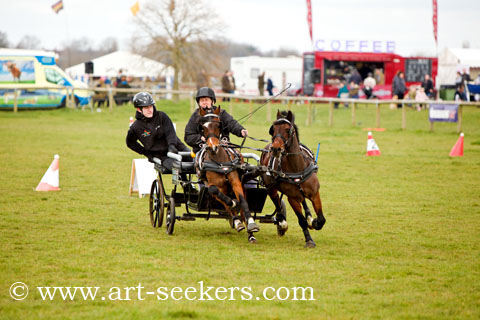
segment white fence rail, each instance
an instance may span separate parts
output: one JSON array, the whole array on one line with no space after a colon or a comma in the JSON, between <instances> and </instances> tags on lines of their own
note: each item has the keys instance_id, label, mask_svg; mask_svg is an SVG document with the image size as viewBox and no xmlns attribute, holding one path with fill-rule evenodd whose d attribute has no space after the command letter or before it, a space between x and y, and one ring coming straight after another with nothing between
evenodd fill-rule
<instances>
[{"instance_id":1,"label":"white fence rail","mask_svg":"<svg viewBox=\"0 0 480 320\"><path fill-rule=\"evenodd\" d=\"M461 130L463 117L462 112L464 107L480 107L480 102L458 102L452 101L430 100L425 101L405 100L352 99L330 98L295 96L279 96L273 98L269 96L260 96L240 95L221 93L216 93L217 98L229 98L229 110L232 114L234 106L233 101L242 101L250 105L250 112L253 111L253 102L263 102L270 98L274 101L282 101L287 104L287 109L290 110L292 103L299 103L306 105L307 111L306 126L311 126L313 117L312 107L318 104L328 104L329 108L329 126L333 126L334 122L334 103L347 103L351 106L352 118L352 126L356 126L356 112L358 104L369 105L374 105L376 109L376 127L380 128L381 121L380 112L381 108L394 104L400 104L403 106L402 111L402 129L406 131L406 110L405 105L457 104L459 104L457 130L459 133ZM117 88L113 87L101 88L90 88L54 87L40 87L28 86L14 86L3 89L14 89L14 104L13 111L18 112L18 98L20 90L46 89L65 90L66 94L66 107L71 108L76 108L74 97L76 91L90 91L93 93L107 92L108 106L111 110L116 106L115 97L116 93L121 93L134 94L141 91L147 91L151 93L155 96L166 95L164 96L176 95L183 97L187 97L190 101L190 111L193 112L196 107L195 98L196 91L163 89L133 88ZM271 122L271 103L266 104L267 112L267 121ZM93 110L94 99L90 99L89 108ZM433 130L433 123L431 123L431 130ZM83 111L86 106L82 106Z\"/></svg>"}]
</instances>

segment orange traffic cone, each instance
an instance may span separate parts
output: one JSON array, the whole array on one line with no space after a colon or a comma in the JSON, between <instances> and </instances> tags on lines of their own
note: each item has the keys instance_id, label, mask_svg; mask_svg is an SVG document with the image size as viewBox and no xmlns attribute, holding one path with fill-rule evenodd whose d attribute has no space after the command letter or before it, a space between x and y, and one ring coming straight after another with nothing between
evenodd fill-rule
<instances>
[{"instance_id":1,"label":"orange traffic cone","mask_svg":"<svg viewBox=\"0 0 480 320\"><path fill-rule=\"evenodd\" d=\"M463 156L464 137L464 134L462 133L461 132L460 136L455 144L451 150L449 156L453 157L458 156Z\"/></svg>"},{"instance_id":2,"label":"orange traffic cone","mask_svg":"<svg viewBox=\"0 0 480 320\"><path fill-rule=\"evenodd\" d=\"M54 155L54 159L46 172L42 178L40 182L36 188L36 191L55 191L60 190L59 185L59 155Z\"/></svg>"},{"instance_id":3,"label":"orange traffic cone","mask_svg":"<svg viewBox=\"0 0 480 320\"><path fill-rule=\"evenodd\" d=\"M134 121L133 117L130 117L129 123L129 127L131 127Z\"/></svg>"},{"instance_id":4,"label":"orange traffic cone","mask_svg":"<svg viewBox=\"0 0 480 320\"><path fill-rule=\"evenodd\" d=\"M372 136L372 132L368 132L367 148L367 152L366 155L369 156L378 156L381 154L379 149Z\"/></svg>"}]
</instances>

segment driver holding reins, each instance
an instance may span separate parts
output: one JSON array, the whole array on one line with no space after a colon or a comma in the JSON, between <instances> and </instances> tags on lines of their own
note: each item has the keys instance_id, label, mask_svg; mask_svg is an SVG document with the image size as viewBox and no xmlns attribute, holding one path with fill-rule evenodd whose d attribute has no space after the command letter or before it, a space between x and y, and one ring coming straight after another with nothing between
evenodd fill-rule
<instances>
[{"instance_id":1,"label":"driver holding reins","mask_svg":"<svg viewBox=\"0 0 480 320\"><path fill-rule=\"evenodd\" d=\"M185 132L184 141L193 148L193 152L196 153L201 149L201 145L205 143L205 139L199 130L198 121L200 117L199 110L198 108L192 115L185 128ZM229 139L229 132L239 137L245 137L248 135L248 131L234 119L232 116L222 109L219 115L222 126L222 131L221 133L222 137ZM208 113L212 112L217 108L214 104L216 103L216 99L214 91L210 88L206 87L201 87L196 94L196 99L198 106Z\"/></svg>"}]
</instances>

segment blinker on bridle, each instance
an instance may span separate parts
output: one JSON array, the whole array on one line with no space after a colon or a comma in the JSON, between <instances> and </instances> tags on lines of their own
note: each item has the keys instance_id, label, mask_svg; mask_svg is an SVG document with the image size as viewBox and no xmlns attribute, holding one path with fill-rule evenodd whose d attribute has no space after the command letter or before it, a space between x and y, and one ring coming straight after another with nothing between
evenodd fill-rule
<instances>
[{"instance_id":1,"label":"blinker on bridle","mask_svg":"<svg viewBox=\"0 0 480 320\"><path fill-rule=\"evenodd\" d=\"M294 125L288 120L284 118L282 118L277 120L276 120L270 129L270 133L272 136L272 142L278 137L282 140L285 146L285 148L288 148L289 143L293 136L294 132ZM286 123L290 125L290 128L288 132L288 136L287 140L283 135L279 133L274 136L273 135L273 130L275 125L278 125L282 123Z\"/></svg>"},{"instance_id":2,"label":"blinker on bridle","mask_svg":"<svg viewBox=\"0 0 480 320\"><path fill-rule=\"evenodd\" d=\"M204 123L213 122L209 120L212 118L216 118L220 120L220 116L212 113L205 114L207 115L202 116L201 122L201 126L205 128ZM220 132L220 136L218 136L214 133L207 133L209 134L205 137L207 140L211 137L214 137L220 140L222 135L222 123L223 122L219 121Z\"/></svg>"}]
</instances>

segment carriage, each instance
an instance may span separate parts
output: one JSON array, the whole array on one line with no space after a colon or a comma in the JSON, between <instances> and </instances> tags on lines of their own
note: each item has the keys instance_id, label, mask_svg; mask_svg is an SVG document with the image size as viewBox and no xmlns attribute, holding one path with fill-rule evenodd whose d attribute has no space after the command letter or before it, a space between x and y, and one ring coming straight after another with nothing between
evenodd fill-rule
<instances>
[{"instance_id":1,"label":"carriage","mask_svg":"<svg viewBox=\"0 0 480 320\"><path fill-rule=\"evenodd\" d=\"M224 219L229 221L231 227L234 227L231 215L226 211L224 206L210 195L206 186L196 178L196 169L194 163L190 160L191 152L180 152L176 154L170 152L166 155L174 160L171 172L164 168L160 159L154 158L154 166L158 176L152 183L149 201L150 208L149 212L151 223L154 228L161 227L165 218L166 231L169 235L173 234L176 221L180 220L187 221L193 221L199 218L208 219ZM263 186L259 176L262 169L259 165L260 157L252 153L241 153L246 162L235 168L242 172L242 183L245 189L246 200L255 220L264 223L274 223L274 213L261 215L267 195L267 189ZM164 175L171 175L173 188L168 194L164 184ZM186 212L179 214L176 209L184 205ZM255 164L248 163L253 161Z\"/></svg>"}]
</instances>

